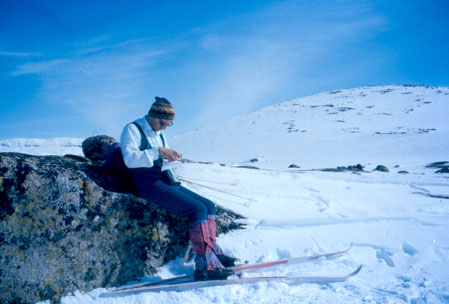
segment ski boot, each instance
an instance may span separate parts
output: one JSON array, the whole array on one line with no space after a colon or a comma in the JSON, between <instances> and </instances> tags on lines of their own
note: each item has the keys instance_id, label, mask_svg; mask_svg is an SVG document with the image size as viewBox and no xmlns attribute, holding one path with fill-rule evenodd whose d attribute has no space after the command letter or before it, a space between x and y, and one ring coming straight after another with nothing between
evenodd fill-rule
<instances>
[{"instance_id":1,"label":"ski boot","mask_svg":"<svg viewBox=\"0 0 449 304\"><path fill-rule=\"evenodd\" d=\"M218 280L226 280L228 276L229 276L235 273L231 269L221 268L216 268L218 269L208 270L195 270L194 275L194 280L197 281Z\"/></svg>"}]
</instances>

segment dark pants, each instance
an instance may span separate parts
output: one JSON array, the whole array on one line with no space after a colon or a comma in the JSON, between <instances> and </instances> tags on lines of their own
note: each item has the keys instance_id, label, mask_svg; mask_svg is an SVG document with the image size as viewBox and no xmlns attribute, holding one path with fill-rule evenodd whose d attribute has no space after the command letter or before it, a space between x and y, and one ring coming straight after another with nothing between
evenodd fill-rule
<instances>
[{"instance_id":1,"label":"dark pants","mask_svg":"<svg viewBox=\"0 0 449 304\"><path fill-rule=\"evenodd\" d=\"M198 225L202 222L207 221L208 217L213 217L216 213L216 209L213 202L193 192L188 189L178 185L171 185L165 174L159 171L159 168L139 168L137 169L132 169L137 192L139 196L157 204L168 211L183 216L188 217L190 222L190 226Z\"/></svg>"}]
</instances>

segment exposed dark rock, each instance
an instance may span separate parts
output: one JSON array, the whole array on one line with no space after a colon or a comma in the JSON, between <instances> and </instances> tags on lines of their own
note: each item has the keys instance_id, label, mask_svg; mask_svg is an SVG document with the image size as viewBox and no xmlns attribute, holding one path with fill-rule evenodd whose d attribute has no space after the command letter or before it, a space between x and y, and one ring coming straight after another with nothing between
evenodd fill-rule
<instances>
[{"instance_id":1,"label":"exposed dark rock","mask_svg":"<svg viewBox=\"0 0 449 304\"><path fill-rule=\"evenodd\" d=\"M428 168L440 168L434 173L449 173L449 162L447 161L441 161L437 162L431 163L425 166Z\"/></svg>"},{"instance_id":2,"label":"exposed dark rock","mask_svg":"<svg viewBox=\"0 0 449 304\"><path fill-rule=\"evenodd\" d=\"M32 303L48 299L55 303L63 295L74 291L115 286L155 272L158 267L170 260L185 253L188 243L188 224L186 219L172 215L149 202L133 195L133 182L123 177L109 174L99 165L77 156L34 156L16 153L0 153L0 303ZM217 205L217 220L219 233L240 227L234 220L242 217ZM100 151L93 154L102 155Z\"/></svg>"},{"instance_id":3,"label":"exposed dark rock","mask_svg":"<svg viewBox=\"0 0 449 304\"><path fill-rule=\"evenodd\" d=\"M389 170L386 166L382 165L378 165L373 171L388 172L389 172Z\"/></svg>"},{"instance_id":4,"label":"exposed dark rock","mask_svg":"<svg viewBox=\"0 0 449 304\"><path fill-rule=\"evenodd\" d=\"M445 167L449 165L449 162L447 161L441 161L437 162L431 163L425 166L428 168L441 168Z\"/></svg>"},{"instance_id":5,"label":"exposed dark rock","mask_svg":"<svg viewBox=\"0 0 449 304\"><path fill-rule=\"evenodd\" d=\"M338 107L338 109L337 107L338 111L343 112L351 110L354 110L354 108L348 107Z\"/></svg>"},{"instance_id":6,"label":"exposed dark rock","mask_svg":"<svg viewBox=\"0 0 449 304\"><path fill-rule=\"evenodd\" d=\"M217 164L213 162L201 161L190 160L188 159L183 158L179 160L180 162L185 163L190 163L207 164ZM222 167L226 167L226 164L220 163L218 164Z\"/></svg>"},{"instance_id":7,"label":"exposed dark rock","mask_svg":"<svg viewBox=\"0 0 449 304\"><path fill-rule=\"evenodd\" d=\"M404 170L400 170L402 171L398 171L398 174L409 174L409 172Z\"/></svg>"},{"instance_id":8,"label":"exposed dark rock","mask_svg":"<svg viewBox=\"0 0 449 304\"><path fill-rule=\"evenodd\" d=\"M105 160L109 148L112 143L117 142L114 138L104 135L100 135L98 136L90 137L83 141L82 145L82 149L85 156L89 159L93 161L100 161Z\"/></svg>"},{"instance_id":9,"label":"exposed dark rock","mask_svg":"<svg viewBox=\"0 0 449 304\"><path fill-rule=\"evenodd\" d=\"M301 168L301 167L295 164L291 164L288 168Z\"/></svg>"},{"instance_id":10,"label":"exposed dark rock","mask_svg":"<svg viewBox=\"0 0 449 304\"><path fill-rule=\"evenodd\" d=\"M330 172L343 172L347 171L354 172L367 172L363 170L365 169L364 168L361 164L357 164L357 165L345 167L344 166L340 166L336 168L330 168L322 169L319 171Z\"/></svg>"},{"instance_id":11,"label":"exposed dark rock","mask_svg":"<svg viewBox=\"0 0 449 304\"><path fill-rule=\"evenodd\" d=\"M445 166L435 172L436 173L449 173L449 166Z\"/></svg>"},{"instance_id":12,"label":"exposed dark rock","mask_svg":"<svg viewBox=\"0 0 449 304\"><path fill-rule=\"evenodd\" d=\"M258 170L259 168L255 166L245 165L236 165L232 167L238 168L253 169L254 169Z\"/></svg>"},{"instance_id":13,"label":"exposed dark rock","mask_svg":"<svg viewBox=\"0 0 449 304\"><path fill-rule=\"evenodd\" d=\"M384 94L389 93L393 91L393 89L385 89L377 91L380 92L382 94Z\"/></svg>"},{"instance_id":14,"label":"exposed dark rock","mask_svg":"<svg viewBox=\"0 0 449 304\"><path fill-rule=\"evenodd\" d=\"M340 90L335 90L337 91L332 91L328 93L332 95L334 94L337 94L343 92Z\"/></svg>"},{"instance_id":15,"label":"exposed dark rock","mask_svg":"<svg viewBox=\"0 0 449 304\"><path fill-rule=\"evenodd\" d=\"M364 167L360 164L358 164L354 166L350 166L346 167L346 170L351 171L358 172L362 172L364 171Z\"/></svg>"}]
</instances>

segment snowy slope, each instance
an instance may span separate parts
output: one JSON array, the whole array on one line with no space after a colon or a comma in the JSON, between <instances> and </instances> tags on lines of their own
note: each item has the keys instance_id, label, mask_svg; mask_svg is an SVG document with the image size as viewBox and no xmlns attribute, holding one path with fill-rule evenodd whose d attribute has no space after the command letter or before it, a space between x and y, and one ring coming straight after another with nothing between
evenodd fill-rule
<instances>
[{"instance_id":1,"label":"snowy slope","mask_svg":"<svg viewBox=\"0 0 449 304\"><path fill-rule=\"evenodd\" d=\"M27 154L36 155L63 155L68 154L83 155L81 145L84 139L78 138L56 138L48 139L26 138L14 138L10 139L0 140L0 152L19 152Z\"/></svg>"},{"instance_id":2,"label":"snowy slope","mask_svg":"<svg viewBox=\"0 0 449 304\"><path fill-rule=\"evenodd\" d=\"M340 165L378 163L393 166L398 164L411 165L423 164L445 158L449 150L449 125L448 121L449 107L449 88L437 88L401 86L381 86L379 87L366 87L330 92L293 100L269 107L245 116L237 117L225 123L173 138L169 143L181 151L185 157L203 161L223 162L233 164L241 163L254 158L260 159L264 167L285 168L294 163L304 168L316 168Z\"/></svg>"},{"instance_id":3,"label":"snowy slope","mask_svg":"<svg viewBox=\"0 0 449 304\"><path fill-rule=\"evenodd\" d=\"M327 285L306 284L302 285L289 285L282 283L261 283L251 286L237 286L215 287L179 292L154 292L108 298L99 297L105 289L98 289L86 294L78 292L63 299L62 303L243 303L445 303L449 301L448 271L449 267L449 229L447 219L449 215L448 199L433 198L428 195L449 196L449 184L448 175L437 175L430 168L424 173L407 175L377 172L360 174L323 172L292 173L249 169L206 164L188 164L177 173L195 183L188 185L194 190L213 199L217 203L247 216L247 229L230 233L219 237L219 242L224 249L245 261L258 262L342 249L354 241L354 246L348 254L335 260L323 260L311 263L276 268L259 275L336 275L350 272L359 265L364 265L361 273L346 282ZM160 269L158 276L165 278L193 271L193 263L183 263L183 259L179 258Z\"/></svg>"},{"instance_id":4,"label":"snowy slope","mask_svg":"<svg viewBox=\"0 0 449 304\"><path fill-rule=\"evenodd\" d=\"M352 89L320 94L282 103L224 123L171 139L169 144L184 154L185 158L202 161L212 161L228 164L186 163L177 170L178 175L189 181L184 184L195 191L213 199L216 203L246 216L247 229L220 236L218 240L223 248L243 261L258 262L342 249L355 242L349 254L334 260L321 260L310 263L276 268L262 274L333 275L348 273L363 263L363 270L345 283L289 285L282 283L260 283L250 286L215 287L179 292L151 292L111 298L99 297L105 289L94 290L87 293L77 292L62 299L62 303L246 303L449 303L449 174L437 174L435 168L425 168L426 163L449 160L448 131L449 88L385 86ZM180 258L159 269L157 276L164 278L193 271L193 264ZM368 171L360 173L311 171L287 168L292 162L306 169L354 165L360 162ZM388 165L390 172L371 171L379 164ZM238 168L234 164L248 164L261 169ZM258 162L248 162L256 157Z\"/></svg>"}]
</instances>

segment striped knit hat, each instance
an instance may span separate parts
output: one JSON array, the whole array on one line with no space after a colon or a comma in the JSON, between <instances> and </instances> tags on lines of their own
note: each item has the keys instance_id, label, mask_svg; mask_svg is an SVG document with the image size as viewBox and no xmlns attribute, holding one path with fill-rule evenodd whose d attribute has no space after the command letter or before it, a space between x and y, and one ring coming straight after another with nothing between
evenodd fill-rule
<instances>
[{"instance_id":1,"label":"striped knit hat","mask_svg":"<svg viewBox=\"0 0 449 304\"><path fill-rule=\"evenodd\" d=\"M166 120L173 120L174 118L175 112L174 114L174 109L171 103L165 98L157 97L156 95L155 100L155 101L152 105L150 110L148 113L149 116L154 118L158 118Z\"/></svg>"}]
</instances>

